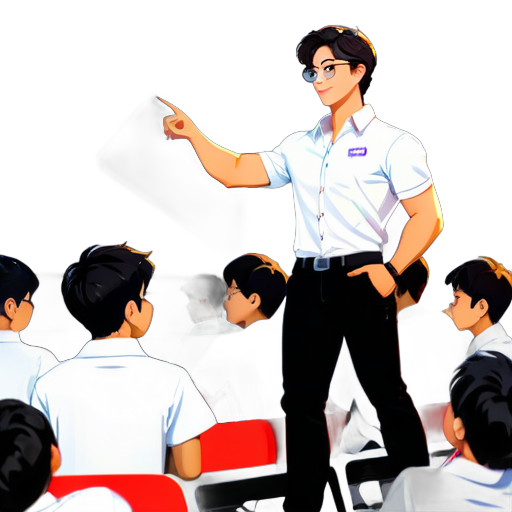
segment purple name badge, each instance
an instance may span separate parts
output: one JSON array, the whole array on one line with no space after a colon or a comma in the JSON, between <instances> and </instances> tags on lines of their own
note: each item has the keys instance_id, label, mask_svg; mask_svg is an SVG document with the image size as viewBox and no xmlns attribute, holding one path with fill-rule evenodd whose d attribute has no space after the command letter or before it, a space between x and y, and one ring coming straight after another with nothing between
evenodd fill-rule
<instances>
[{"instance_id":1,"label":"purple name badge","mask_svg":"<svg viewBox=\"0 0 512 512\"><path fill-rule=\"evenodd\" d=\"M348 151L348 156L351 157L366 156L367 152L367 148L365 147L361 147L363 148L350 148Z\"/></svg>"}]
</instances>

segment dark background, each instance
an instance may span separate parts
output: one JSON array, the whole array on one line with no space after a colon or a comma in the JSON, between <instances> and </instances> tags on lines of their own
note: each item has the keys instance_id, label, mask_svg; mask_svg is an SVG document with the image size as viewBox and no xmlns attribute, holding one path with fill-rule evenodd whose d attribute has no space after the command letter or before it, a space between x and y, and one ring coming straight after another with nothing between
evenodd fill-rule
<instances>
[{"instance_id":1,"label":"dark background","mask_svg":"<svg viewBox=\"0 0 512 512\"><path fill-rule=\"evenodd\" d=\"M326 14L326 6L316 5L279 15L262 7L241 6L237 11L220 5L187 5L175 6L93 11L75 7L73 11L30 11L4 18L9 27L3 67L3 164L0 171L1 219L0 252L19 258L33 268L41 282L32 323L21 335L23 341L50 348L60 360L75 356L90 335L65 311L60 294L60 280L65 269L88 245L125 243L140 250L152 250L156 271L146 297L155 305L155 322L142 343L151 356L151 341L158 338L172 307L171 292L182 277L200 269L219 273L230 260L246 252L263 253L278 261L289 274L293 265L294 213L291 187L275 190L227 190L205 174L187 141L165 141L160 120L170 111L154 103L155 94L175 103L216 143L240 153L270 150L295 131L312 129L327 111L311 87L302 80L294 49L306 32L331 23L359 26L371 39L379 55L373 82L365 98L380 119L414 134L423 142L444 214L445 229L426 254L432 277L422 300L428 308L446 308L453 295L443 282L447 273L462 262L482 255L491 256L511 269L509 205L510 198L509 143L502 123L511 109L499 100L508 54L507 42L496 27L496 13L417 9L413 12L341 8ZM388 259L396 248L406 216L400 205L388 225L389 241L385 248ZM505 316L503 323L506 329L511 320ZM279 330L279 319L270 325Z\"/></svg>"}]
</instances>

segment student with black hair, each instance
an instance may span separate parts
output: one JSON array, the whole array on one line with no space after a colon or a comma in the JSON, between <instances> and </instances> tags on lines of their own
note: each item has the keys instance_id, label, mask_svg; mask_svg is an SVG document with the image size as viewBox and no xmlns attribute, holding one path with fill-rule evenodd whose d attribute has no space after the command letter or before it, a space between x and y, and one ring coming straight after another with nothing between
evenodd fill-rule
<instances>
[{"instance_id":1,"label":"student with black hair","mask_svg":"<svg viewBox=\"0 0 512 512\"><path fill-rule=\"evenodd\" d=\"M54 428L63 456L62 474L163 473L167 464L170 471L185 479L197 478L201 471L200 434L215 424L215 417L183 368L149 357L142 349L137 339L145 334L151 322L154 307L144 298L155 268L148 258L150 253L139 252L123 244L111 246L93 246L83 252L78 262L71 265L65 272L62 284L63 297L70 313L91 332L92 338L75 358L65 362L37 381L31 403L44 413ZM166 456L166 447L170 447L168 460Z\"/></svg>"},{"instance_id":2,"label":"student with black hair","mask_svg":"<svg viewBox=\"0 0 512 512\"><path fill-rule=\"evenodd\" d=\"M262 254L247 254L237 258L227 265L223 274L228 290L227 298L224 304L227 314L228 321L245 328L257 321L271 318L284 300L286 293L286 285L288 277L275 261Z\"/></svg>"},{"instance_id":3,"label":"student with black hair","mask_svg":"<svg viewBox=\"0 0 512 512\"><path fill-rule=\"evenodd\" d=\"M239 332L225 336L216 336L205 348L204 352L195 354L196 362L187 367L196 385L214 412L218 422L225 422L282 417L280 402L282 394L280 352L280 321L261 322L274 316L285 298L287 276L278 263L262 254L245 254L231 261L225 268L223 273L227 294L224 304L228 320ZM183 354L178 354L179 364L183 363Z\"/></svg>"},{"instance_id":4,"label":"student with black hair","mask_svg":"<svg viewBox=\"0 0 512 512\"><path fill-rule=\"evenodd\" d=\"M53 474L60 468L61 460L58 444L53 431L46 417L38 410L18 400L0 400L0 512L76 512L80 511L123 512L130 512L131 508L120 496L105 488L92 488L78 491L64 497L57 499L47 491Z\"/></svg>"},{"instance_id":5,"label":"student with black hair","mask_svg":"<svg viewBox=\"0 0 512 512\"><path fill-rule=\"evenodd\" d=\"M469 330L474 337L468 348L466 358L481 350L489 351L490 350L502 352L512 360L512 340L507 334L499 322L512 300L512 273L501 264L488 257L482 257L478 259L468 261L451 271L446 278L445 283L452 285L453 289L454 300L445 311L459 330Z\"/></svg>"},{"instance_id":6,"label":"student with black hair","mask_svg":"<svg viewBox=\"0 0 512 512\"><path fill-rule=\"evenodd\" d=\"M401 377L396 326L396 308L393 292L398 276L427 249L442 229L442 216L421 143L411 135L377 119L371 106L364 104L363 96L368 88L377 61L375 47L360 30L341 26L327 26L306 35L297 46L297 58L305 67L302 77L311 84L330 113L311 131L293 133L272 151L255 154L236 154L210 141L181 110L167 102L176 114L164 118L164 132L168 137L189 139L207 172L227 187L279 187L293 183L296 218L295 250L297 258L288 286L283 329L283 371L284 389L283 408L286 412L288 489L284 507L287 512L320 510L329 469L330 446L324 412L331 379L344 337L350 348L359 379L378 412L386 446L395 474L410 465L428 465L428 455L423 427ZM385 225L398 202L402 203L410 218L403 231L397 251L389 262L383 264L382 249L387 240Z\"/></svg>"},{"instance_id":7,"label":"student with black hair","mask_svg":"<svg viewBox=\"0 0 512 512\"><path fill-rule=\"evenodd\" d=\"M11 257L0 255L0 398L13 398L29 403L34 386L37 379L58 364L58 360L51 352L43 348L27 345L21 341L19 333L29 325L34 308L32 298L39 285L39 281L33 271L21 261Z\"/></svg>"},{"instance_id":8,"label":"student with black hair","mask_svg":"<svg viewBox=\"0 0 512 512\"><path fill-rule=\"evenodd\" d=\"M470 357L458 367L452 380L450 392L451 400L444 419L444 434L449 441L461 454L445 466L437 468L410 468L401 473L392 485L381 512L400 512L412 510L419 512L436 512L497 511L510 512L512 501L512 435L512 361L502 353L481 351Z\"/></svg>"}]
</instances>

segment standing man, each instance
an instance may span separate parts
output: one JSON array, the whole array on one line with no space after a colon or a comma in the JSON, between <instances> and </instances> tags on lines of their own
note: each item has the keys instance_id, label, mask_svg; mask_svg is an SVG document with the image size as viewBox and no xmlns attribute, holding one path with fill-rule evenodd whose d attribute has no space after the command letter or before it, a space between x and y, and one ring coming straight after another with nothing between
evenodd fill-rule
<instances>
[{"instance_id":1,"label":"standing man","mask_svg":"<svg viewBox=\"0 0 512 512\"><path fill-rule=\"evenodd\" d=\"M393 291L401 273L427 249L442 229L442 216L421 143L412 136L377 119L371 107L362 102L376 64L375 49L367 37L358 30L329 25L302 38L297 49L298 60L304 65L303 78L313 85L321 100L331 111L312 131L293 133L271 152L239 155L220 147L205 137L182 111L170 104L176 115L164 118L164 131L169 138L188 138L208 173L227 187L277 187L293 183L296 218L295 248L297 259L288 286L283 332L283 359L284 393L282 404L287 416L288 487L284 507L287 512L320 511L328 472L330 450L324 412L331 379L343 339L347 341L358 378L378 413L385 445L396 475L405 467L428 465L428 452L421 422L401 378L396 323L396 306ZM382 248L387 239L385 224L399 200L410 217L404 229L399 246L391 261L383 265Z\"/></svg>"}]
</instances>

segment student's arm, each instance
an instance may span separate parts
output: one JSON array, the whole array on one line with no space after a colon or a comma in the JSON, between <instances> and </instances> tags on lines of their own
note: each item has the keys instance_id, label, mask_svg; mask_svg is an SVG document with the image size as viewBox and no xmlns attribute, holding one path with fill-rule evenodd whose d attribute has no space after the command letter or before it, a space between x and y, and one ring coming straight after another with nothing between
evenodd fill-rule
<instances>
[{"instance_id":1,"label":"student's arm","mask_svg":"<svg viewBox=\"0 0 512 512\"><path fill-rule=\"evenodd\" d=\"M164 118L164 131L168 138L175 139L183 138L189 140L206 171L214 178L229 188L234 187L260 187L269 185L269 179L261 158L258 154L238 154L223 148L214 143L202 134L189 117L178 108L160 98L158 98L176 113Z\"/></svg>"},{"instance_id":2,"label":"student's arm","mask_svg":"<svg viewBox=\"0 0 512 512\"><path fill-rule=\"evenodd\" d=\"M199 437L196 437L185 442L179 445L173 446L168 452L168 462L167 472L175 475L185 480L193 480L199 477L201 473L201 447Z\"/></svg>"},{"instance_id":3,"label":"student's arm","mask_svg":"<svg viewBox=\"0 0 512 512\"><path fill-rule=\"evenodd\" d=\"M409 265L422 256L442 230L443 224L442 213L437 195L432 184L428 189L416 196L401 201L410 218L403 230L399 245L390 262L400 275ZM362 266L347 275L354 276L366 272L377 291L384 297L392 292L395 286L394 279L385 267L380 264Z\"/></svg>"}]
</instances>

